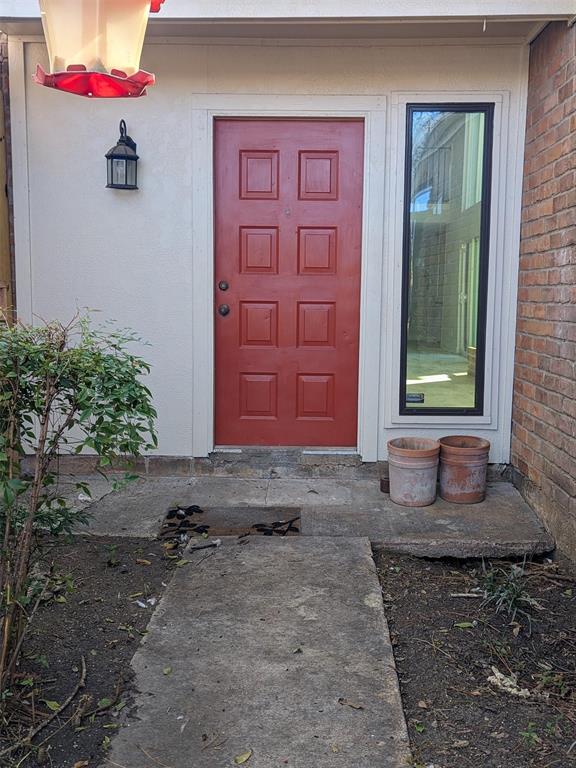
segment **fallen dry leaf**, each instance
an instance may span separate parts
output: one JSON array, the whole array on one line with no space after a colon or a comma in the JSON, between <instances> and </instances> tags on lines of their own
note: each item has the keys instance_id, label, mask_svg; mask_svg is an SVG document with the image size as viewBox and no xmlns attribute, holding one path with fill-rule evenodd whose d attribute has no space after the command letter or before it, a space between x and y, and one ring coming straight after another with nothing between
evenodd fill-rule
<instances>
[{"instance_id":1,"label":"fallen dry leaf","mask_svg":"<svg viewBox=\"0 0 576 768\"><path fill-rule=\"evenodd\" d=\"M89 764L89 762L84 760L76 762L73 766L73 768L88 768Z\"/></svg>"},{"instance_id":2,"label":"fallen dry leaf","mask_svg":"<svg viewBox=\"0 0 576 768\"><path fill-rule=\"evenodd\" d=\"M140 565L144 565L148 566L151 565L151 561L143 558L138 558L137 560L136 558L136 563Z\"/></svg>"},{"instance_id":3,"label":"fallen dry leaf","mask_svg":"<svg viewBox=\"0 0 576 768\"><path fill-rule=\"evenodd\" d=\"M521 623L514 621L512 622L511 622L509 626L513 627L512 632L514 636L514 637L518 637L522 629Z\"/></svg>"},{"instance_id":4,"label":"fallen dry leaf","mask_svg":"<svg viewBox=\"0 0 576 768\"><path fill-rule=\"evenodd\" d=\"M236 756L234 759L234 763L237 765L241 765L246 763L253 755L253 751L250 749L245 752Z\"/></svg>"}]
</instances>

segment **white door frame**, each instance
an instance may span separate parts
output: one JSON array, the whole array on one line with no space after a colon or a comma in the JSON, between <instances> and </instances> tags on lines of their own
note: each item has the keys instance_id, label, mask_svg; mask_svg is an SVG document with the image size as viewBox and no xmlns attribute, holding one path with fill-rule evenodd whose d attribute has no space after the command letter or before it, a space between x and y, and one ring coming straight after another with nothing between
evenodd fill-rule
<instances>
[{"instance_id":1,"label":"white door frame","mask_svg":"<svg viewBox=\"0 0 576 768\"><path fill-rule=\"evenodd\" d=\"M385 186L386 100L385 96L311 95L197 94L193 96L192 121L192 164L194 176L192 180L193 274L192 296L193 398L193 456L206 456L214 447L214 290L214 249L213 124L216 117L260 117L363 118L365 126L361 275L358 425L358 452L364 461L376 461L378 453L380 366L381 341L380 335L383 265L383 218Z\"/></svg>"}]
</instances>

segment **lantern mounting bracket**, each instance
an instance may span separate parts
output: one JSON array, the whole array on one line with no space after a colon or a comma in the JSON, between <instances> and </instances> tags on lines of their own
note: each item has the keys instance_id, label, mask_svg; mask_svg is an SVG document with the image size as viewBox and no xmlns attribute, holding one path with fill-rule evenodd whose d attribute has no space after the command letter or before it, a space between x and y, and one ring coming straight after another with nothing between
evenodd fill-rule
<instances>
[{"instance_id":1,"label":"lantern mounting bracket","mask_svg":"<svg viewBox=\"0 0 576 768\"><path fill-rule=\"evenodd\" d=\"M136 153L137 146L133 139L127 134L127 129L125 119L121 119L119 126L120 132L119 144L125 144Z\"/></svg>"}]
</instances>

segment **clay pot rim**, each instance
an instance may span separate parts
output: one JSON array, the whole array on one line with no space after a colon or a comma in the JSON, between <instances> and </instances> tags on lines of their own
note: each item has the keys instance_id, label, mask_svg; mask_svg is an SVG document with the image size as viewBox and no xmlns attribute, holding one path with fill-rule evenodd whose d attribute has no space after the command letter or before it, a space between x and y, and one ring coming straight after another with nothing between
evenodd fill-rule
<instances>
[{"instance_id":1,"label":"clay pot rim","mask_svg":"<svg viewBox=\"0 0 576 768\"><path fill-rule=\"evenodd\" d=\"M463 455L482 453L490 450L490 442L484 438L468 435L449 435L439 439L442 453L451 453ZM461 446L450 444L450 440L469 440L475 443L475 445Z\"/></svg>"},{"instance_id":2,"label":"clay pot rim","mask_svg":"<svg viewBox=\"0 0 576 768\"><path fill-rule=\"evenodd\" d=\"M388 441L388 452L394 455L410 458L425 458L437 456L441 448L438 440L430 438L397 437ZM397 442L402 440L416 440L420 442L429 444L428 448L406 448L396 445Z\"/></svg>"}]
</instances>

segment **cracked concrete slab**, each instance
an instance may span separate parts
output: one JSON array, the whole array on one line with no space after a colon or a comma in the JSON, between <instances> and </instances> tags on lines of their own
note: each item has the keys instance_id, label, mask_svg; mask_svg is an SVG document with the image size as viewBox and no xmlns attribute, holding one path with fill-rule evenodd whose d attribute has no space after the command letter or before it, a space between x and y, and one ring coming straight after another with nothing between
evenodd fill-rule
<instances>
[{"instance_id":1,"label":"cracked concrete slab","mask_svg":"<svg viewBox=\"0 0 576 768\"><path fill-rule=\"evenodd\" d=\"M265 506L269 480L252 480L223 477L203 477L199 478L142 479L129 484L121 491L110 494L89 507L91 518L87 526L81 526L78 532L86 532L97 535L108 535L154 537L168 508L175 503L188 504L197 504L203 507L228 505L233 506Z\"/></svg>"},{"instance_id":2,"label":"cracked concrete slab","mask_svg":"<svg viewBox=\"0 0 576 768\"><path fill-rule=\"evenodd\" d=\"M266 502L273 505L319 506L336 504L341 505L348 504L360 507L380 502L382 498L378 480L372 479L356 480L328 479L271 479Z\"/></svg>"},{"instance_id":3,"label":"cracked concrete slab","mask_svg":"<svg viewBox=\"0 0 576 768\"><path fill-rule=\"evenodd\" d=\"M296 768L336 768L343 765L359 768L406 768L410 754L391 645L369 541L365 538L296 537L289 539L251 538L240 545L236 539L227 539L217 551L188 554L193 563L177 571L149 625L148 633L132 662L137 689L135 714L113 739L105 765L116 764L128 768L142 768L145 751L153 761L175 768L221 768L232 765L234 757L251 750L250 768L268 768L286 765Z\"/></svg>"},{"instance_id":4,"label":"cracked concrete slab","mask_svg":"<svg viewBox=\"0 0 576 768\"><path fill-rule=\"evenodd\" d=\"M351 506L319 506L303 509L301 515L301 531L304 536L366 536L378 548L430 557L489 557L522 556L526 554L540 554L554 549L554 540L514 487L504 483L496 483L488 488L486 500L480 504L458 505L439 499L431 506L420 508L406 508L393 503L388 496L384 496L378 505L366 508Z\"/></svg>"},{"instance_id":5,"label":"cracked concrete slab","mask_svg":"<svg viewBox=\"0 0 576 768\"><path fill-rule=\"evenodd\" d=\"M478 505L457 505L448 503L439 498L433 506L422 508L407 508L392 503L389 496L380 492L378 481L373 479L350 480L319 478L283 480L210 477L177 479L141 479L117 493L109 493L89 507L92 518L88 526L78 530L95 534L155 537L167 508L175 502L198 505L215 513L224 530L243 532L255 523L262 522L259 510L274 507L301 509L302 533L309 536L366 536L377 546L423 556L438 557L507 556L542 553L554 549L554 541L515 488L501 481L489 485L486 500ZM226 525L226 508L230 508Z\"/></svg>"}]
</instances>

